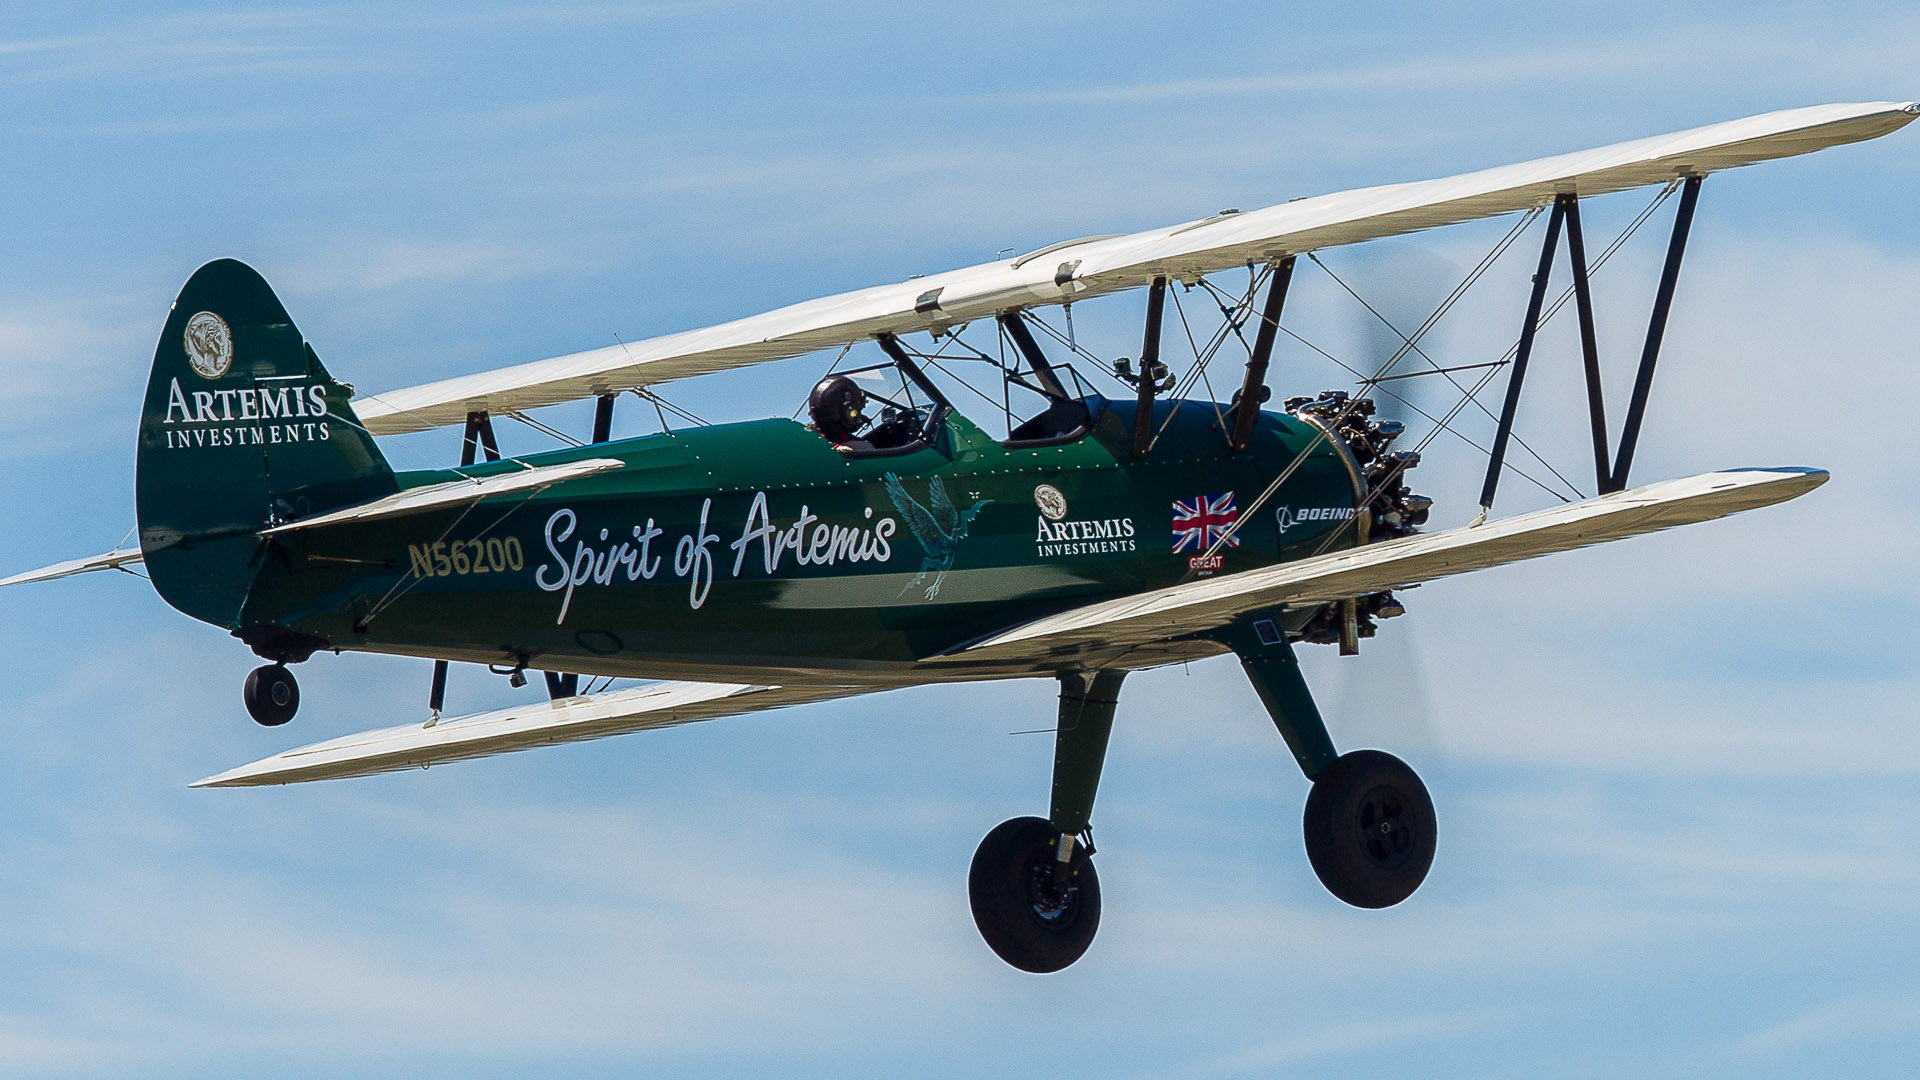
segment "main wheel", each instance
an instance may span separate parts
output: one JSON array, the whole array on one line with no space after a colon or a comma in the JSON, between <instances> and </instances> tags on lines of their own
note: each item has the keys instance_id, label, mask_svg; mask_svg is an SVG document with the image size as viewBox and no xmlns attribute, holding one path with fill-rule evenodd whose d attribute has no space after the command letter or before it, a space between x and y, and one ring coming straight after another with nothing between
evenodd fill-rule
<instances>
[{"instance_id":1,"label":"main wheel","mask_svg":"<svg viewBox=\"0 0 1920 1080\"><path fill-rule=\"evenodd\" d=\"M296 680L288 668L280 663L258 667L249 673L244 685L243 697L247 710L254 720L263 726L279 726L291 720L296 713L299 703L299 693Z\"/></svg>"},{"instance_id":2,"label":"main wheel","mask_svg":"<svg viewBox=\"0 0 1920 1080\"><path fill-rule=\"evenodd\" d=\"M1320 881L1338 899L1361 908L1384 908L1406 900L1420 885L1429 871L1435 851L1438 825L1429 793L1414 771L1396 757L1378 750L1358 750L1342 755L1315 779L1305 807L1304 830L1307 855Z\"/></svg>"},{"instance_id":3,"label":"main wheel","mask_svg":"<svg viewBox=\"0 0 1920 1080\"><path fill-rule=\"evenodd\" d=\"M1023 817L1004 822L989 833L978 847L970 868L969 897L974 921L989 947L1007 963L1026 972L1045 973L1061 970L1081 958L1092 942L1101 915L1098 879L1084 846L1077 845L1063 875L1056 868L1057 833L1045 818Z\"/></svg>"}]
</instances>

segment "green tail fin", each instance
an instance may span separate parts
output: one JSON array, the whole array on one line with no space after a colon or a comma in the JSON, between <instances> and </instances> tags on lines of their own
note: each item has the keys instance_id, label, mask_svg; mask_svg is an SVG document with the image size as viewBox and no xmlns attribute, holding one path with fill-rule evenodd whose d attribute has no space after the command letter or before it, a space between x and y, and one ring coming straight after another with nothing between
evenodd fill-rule
<instances>
[{"instance_id":1,"label":"green tail fin","mask_svg":"<svg viewBox=\"0 0 1920 1080\"><path fill-rule=\"evenodd\" d=\"M312 513L391 493L398 487L380 450L360 426L348 401L350 389L332 379L261 275L241 262L221 259L199 268L184 285L160 335L142 415L137 459L136 502L141 546L153 584L168 604L193 617L233 630L266 547L255 534L273 520Z\"/></svg>"}]
</instances>

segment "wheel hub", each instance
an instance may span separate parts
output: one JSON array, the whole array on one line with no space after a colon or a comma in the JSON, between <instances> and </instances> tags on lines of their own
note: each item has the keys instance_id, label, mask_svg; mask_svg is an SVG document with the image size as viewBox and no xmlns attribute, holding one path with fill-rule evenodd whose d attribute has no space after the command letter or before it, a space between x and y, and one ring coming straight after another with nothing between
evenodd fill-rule
<instances>
[{"instance_id":1,"label":"wheel hub","mask_svg":"<svg viewBox=\"0 0 1920 1080\"><path fill-rule=\"evenodd\" d=\"M1397 869L1409 860L1416 843L1407 820L1407 800L1397 789L1385 785L1371 790L1360 800L1356 823L1360 833L1361 848L1370 862L1384 870Z\"/></svg>"},{"instance_id":2,"label":"wheel hub","mask_svg":"<svg viewBox=\"0 0 1920 1080\"><path fill-rule=\"evenodd\" d=\"M1057 878L1054 866L1055 860L1050 854L1036 861L1028 868L1028 897L1034 915L1050 926L1060 927L1071 924L1077 912L1077 887L1068 879L1063 881Z\"/></svg>"}]
</instances>

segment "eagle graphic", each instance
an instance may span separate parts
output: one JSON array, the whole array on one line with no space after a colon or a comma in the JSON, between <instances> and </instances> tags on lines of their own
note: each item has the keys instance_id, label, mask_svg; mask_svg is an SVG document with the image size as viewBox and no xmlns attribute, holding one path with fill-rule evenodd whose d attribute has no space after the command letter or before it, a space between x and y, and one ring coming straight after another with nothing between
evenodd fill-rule
<instances>
[{"instance_id":1,"label":"eagle graphic","mask_svg":"<svg viewBox=\"0 0 1920 1080\"><path fill-rule=\"evenodd\" d=\"M938 595L943 578L953 565L959 542L967 536L970 525L990 499L980 499L964 513L957 510L938 475L928 479L930 507L924 507L910 495L897 475L888 472L883 479L889 497L924 550L925 556L917 574L901 589L899 596L921 584L929 572L935 572L933 583L924 590L925 599L932 600Z\"/></svg>"}]
</instances>

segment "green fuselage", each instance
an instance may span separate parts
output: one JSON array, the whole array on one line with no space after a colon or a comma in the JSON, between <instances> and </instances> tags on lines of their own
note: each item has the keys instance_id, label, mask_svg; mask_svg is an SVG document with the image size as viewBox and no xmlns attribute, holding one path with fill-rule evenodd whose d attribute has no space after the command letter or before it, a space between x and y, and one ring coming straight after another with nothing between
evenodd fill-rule
<instances>
[{"instance_id":1,"label":"green fuselage","mask_svg":"<svg viewBox=\"0 0 1920 1080\"><path fill-rule=\"evenodd\" d=\"M1356 470L1345 449L1293 415L1263 413L1247 452L1229 452L1214 403L1186 401L1145 459L1131 458L1132 403L1103 404L1090 434L1058 445L1008 448L952 413L928 446L896 457L848 457L801 423L778 419L699 428L525 458L533 466L597 457L622 460L625 467L470 508L287 533L265 553L235 629L271 625L326 641L327 647L618 676L780 681L883 678L990 633L1052 612L1216 573L1231 573L1355 544L1366 528ZM1244 509L1302 453L1308 455L1277 493L1245 520L1214 566L1200 558L1228 517ZM1014 670L950 666L945 677L973 678L1034 673L1076 665L1065 656ZM450 471L401 474L402 489L457 479ZM524 466L501 461L462 471L482 476ZM1132 659L1141 667L1176 657L1157 653ZM1156 428L1176 403L1156 405ZM1209 643L1193 643L1194 656L1218 650ZM1314 612L1288 614L1296 626Z\"/></svg>"}]
</instances>

